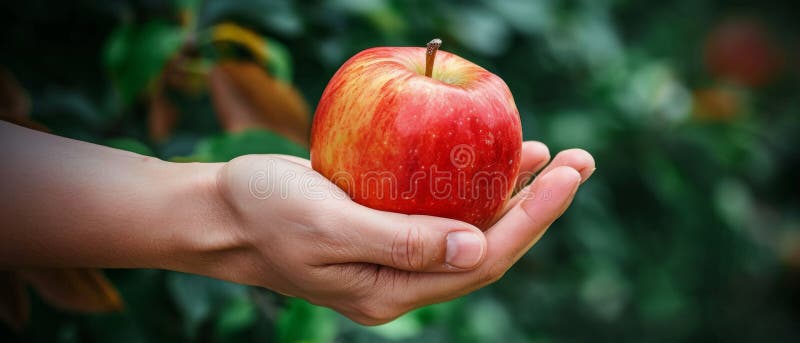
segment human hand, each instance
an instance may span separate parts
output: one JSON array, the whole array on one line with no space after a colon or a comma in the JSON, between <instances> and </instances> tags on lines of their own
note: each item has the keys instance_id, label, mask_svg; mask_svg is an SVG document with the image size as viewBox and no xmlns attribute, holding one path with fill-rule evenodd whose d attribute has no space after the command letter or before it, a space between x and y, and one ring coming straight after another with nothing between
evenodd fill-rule
<instances>
[{"instance_id":1,"label":"human hand","mask_svg":"<svg viewBox=\"0 0 800 343\"><path fill-rule=\"evenodd\" d=\"M185 263L181 270L268 288L280 293L303 298L315 304L329 307L360 323L370 325L385 323L414 308L459 297L498 280L542 235L546 230L568 207L580 183L588 178L595 169L593 158L582 149L561 151L531 184L509 201L501 218L485 232L460 221L428 216L399 214L371 209L351 201L343 191L312 170L307 160L284 155L250 155L237 158L224 165L217 174L216 189L229 211L231 226L205 232L201 246L203 263ZM519 183L548 164L549 154L547 147L539 142L524 142Z\"/></svg>"},{"instance_id":2,"label":"human hand","mask_svg":"<svg viewBox=\"0 0 800 343\"><path fill-rule=\"evenodd\" d=\"M158 268L189 272L268 288L332 308L363 324L384 323L413 308L458 297L496 280L531 247L570 203L581 180L586 180L594 169L593 157L581 150L562 151L526 189L509 201L502 217L485 232L463 222L427 216L397 214L370 209L353 202L333 184L309 168L308 161L288 156L269 155L240 157L228 163L171 163L140 155L37 132L0 122L0 138L8 147L2 154L9 167L0 169L2 193L16 195L2 198L0 217L7 227L0 231L0 265L9 268ZM546 147L538 142L523 143L520 180L543 167L550 158Z\"/></svg>"}]
</instances>

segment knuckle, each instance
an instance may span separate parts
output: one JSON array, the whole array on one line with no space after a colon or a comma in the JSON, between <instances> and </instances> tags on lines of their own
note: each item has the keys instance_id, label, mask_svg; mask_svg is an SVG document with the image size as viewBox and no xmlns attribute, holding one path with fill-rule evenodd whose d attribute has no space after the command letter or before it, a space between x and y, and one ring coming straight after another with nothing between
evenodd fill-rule
<instances>
[{"instance_id":1,"label":"knuckle","mask_svg":"<svg viewBox=\"0 0 800 343\"><path fill-rule=\"evenodd\" d=\"M489 265L489 267L482 271L478 279L480 286L483 286L494 283L503 277L509 268L511 263L507 259L503 259Z\"/></svg>"},{"instance_id":2,"label":"knuckle","mask_svg":"<svg viewBox=\"0 0 800 343\"><path fill-rule=\"evenodd\" d=\"M554 159L554 161L558 161L560 162L569 159L570 155L571 157L572 155L570 152L570 150L564 150L557 153Z\"/></svg>"},{"instance_id":3,"label":"knuckle","mask_svg":"<svg viewBox=\"0 0 800 343\"><path fill-rule=\"evenodd\" d=\"M548 147L544 144L541 144L540 149L542 150L544 158L545 161L550 160L552 156L550 151Z\"/></svg>"},{"instance_id":4,"label":"knuckle","mask_svg":"<svg viewBox=\"0 0 800 343\"><path fill-rule=\"evenodd\" d=\"M591 154L584 150L579 148L573 148L562 151L557 154L557 158L566 160L573 163L580 164L593 164L594 160Z\"/></svg>"},{"instance_id":5,"label":"knuckle","mask_svg":"<svg viewBox=\"0 0 800 343\"><path fill-rule=\"evenodd\" d=\"M545 160L549 160L551 156L551 154L548 147L544 143L538 142L527 142L527 146L528 146L530 150L534 151L544 157L545 157Z\"/></svg>"},{"instance_id":6,"label":"knuckle","mask_svg":"<svg viewBox=\"0 0 800 343\"><path fill-rule=\"evenodd\" d=\"M362 316L357 315L350 318L352 319L356 322L362 325L367 326L375 326L384 324L389 322L391 320L383 320L375 319L370 317Z\"/></svg>"},{"instance_id":7,"label":"knuckle","mask_svg":"<svg viewBox=\"0 0 800 343\"><path fill-rule=\"evenodd\" d=\"M372 301L373 302L363 302L356 305L356 316L355 320L360 323L366 325L377 325L389 322L398 317L401 313L392 307L381 303Z\"/></svg>"},{"instance_id":8,"label":"knuckle","mask_svg":"<svg viewBox=\"0 0 800 343\"><path fill-rule=\"evenodd\" d=\"M424 246L425 244L421 233L421 229L418 225L413 225L406 230L397 231L393 240L391 253L392 259L392 263L397 266L404 266L411 270L422 270L425 266Z\"/></svg>"}]
</instances>

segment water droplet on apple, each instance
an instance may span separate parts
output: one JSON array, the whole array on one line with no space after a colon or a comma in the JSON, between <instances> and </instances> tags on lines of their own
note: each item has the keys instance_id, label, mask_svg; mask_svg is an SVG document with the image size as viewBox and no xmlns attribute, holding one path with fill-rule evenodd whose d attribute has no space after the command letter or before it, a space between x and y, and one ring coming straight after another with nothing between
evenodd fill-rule
<instances>
[{"instance_id":1,"label":"water droplet on apple","mask_svg":"<svg viewBox=\"0 0 800 343\"><path fill-rule=\"evenodd\" d=\"M489 132L487 137L486 137L485 141L487 145L491 145L493 144L495 139L493 133Z\"/></svg>"}]
</instances>

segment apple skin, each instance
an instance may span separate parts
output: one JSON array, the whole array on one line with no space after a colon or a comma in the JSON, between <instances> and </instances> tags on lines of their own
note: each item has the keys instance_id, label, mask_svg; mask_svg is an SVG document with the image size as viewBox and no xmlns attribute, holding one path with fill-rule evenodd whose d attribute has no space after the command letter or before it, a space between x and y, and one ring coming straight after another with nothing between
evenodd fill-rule
<instances>
[{"instance_id":1,"label":"apple skin","mask_svg":"<svg viewBox=\"0 0 800 343\"><path fill-rule=\"evenodd\" d=\"M311 136L311 160L313 168L345 191L356 202L374 209L410 214L430 215L460 220L484 229L500 215L504 205L511 196L520 167L522 136L519 113L509 89L501 78L458 56L441 50L437 53L432 77L424 76L426 49L411 47L379 47L364 50L348 60L333 76L322 95L313 120Z\"/></svg>"}]
</instances>

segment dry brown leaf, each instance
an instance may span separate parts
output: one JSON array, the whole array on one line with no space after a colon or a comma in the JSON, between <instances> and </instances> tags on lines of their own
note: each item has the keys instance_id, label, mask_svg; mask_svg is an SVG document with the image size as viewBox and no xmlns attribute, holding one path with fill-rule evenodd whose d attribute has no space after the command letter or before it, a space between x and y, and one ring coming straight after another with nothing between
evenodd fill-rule
<instances>
[{"instance_id":1,"label":"dry brown leaf","mask_svg":"<svg viewBox=\"0 0 800 343\"><path fill-rule=\"evenodd\" d=\"M16 271L0 271L0 320L4 321L15 330L20 331L29 318L30 312L29 299L25 289L24 283Z\"/></svg>"},{"instance_id":2,"label":"dry brown leaf","mask_svg":"<svg viewBox=\"0 0 800 343\"><path fill-rule=\"evenodd\" d=\"M149 95L149 111L147 121L149 134L151 138L157 141L164 141L171 135L180 117L180 109L172 103L167 95L167 90L175 91L192 96L197 96L207 90L207 73L204 68L204 63L198 56L197 48L193 40L185 41L180 51L170 58L166 64Z\"/></svg>"},{"instance_id":3,"label":"dry brown leaf","mask_svg":"<svg viewBox=\"0 0 800 343\"><path fill-rule=\"evenodd\" d=\"M162 141L168 138L171 134L177 122L179 114L178 110L169 100L162 90L160 91L152 97L150 101L150 106L148 116L148 129L150 137L157 141Z\"/></svg>"},{"instance_id":4,"label":"dry brown leaf","mask_svg":"<svg viewBox=\"0 0 800 343\"><path fill-rule=\"evenodd\" d=\"M24 89L19 84L14 75L4 68L0 66L0 117L11 119L27 119L30 108L30 101Z\"/></svg>"},{"instance_id":5,"label":"dry brown leaf","mask_svg":"<svg viewBox=\"0 0 800 343\"><path fill-rule=\"evenodd\" d=\"M32 129L46 132L50 132L46 127L34 121L29 118L30 105L30 101L27 93L18 82L11 72L0 66L0 119L8 122Z\"/></svg>"},{"instance_id":6,"label":"dry brown leaf","mask_svg":"<svg viewBox=\"0 0 800 343\"><path fill-rule=\"evenodd\" d=\"M308 142L310 127L310 116L308 106L297 90L290 85L282 82L268 75L262 67L251 62L224 61L215 66L210 76L210 88L215 109L221 123L227 132L235 132L256 127L265 128L275 132L303 146L308 146Z\"/></svg>"},{"instance_id":7,"label":"dry brown leaf","mask_svg":"<svg viewBox=\"0 0 800 343\"><path fill-rule=\"evenodd\" d=\"M694 91L693 96L693 113L696 119L725 121L733 118L740 110L742 106L740 95L733 91L720 87L713 88L701 89Z\"/></svg>"},{"instance_id":8,"label":"dry brown leaf","mask_svg":"<svg viewBox=\"0 0 800 343\"><path fill-rule=\"evenodd\" d=\"M100 270L92 269L30 269L18 271L23 279L34 287L41 297L49 304L67 310L82 312L102 312L121 311L124 307L121 297L115 288Z\"/></svg>"},{"instance_id":9,"label":"dry brown leaf","mask_svg":"<svg viewBox=\"0 0 800 343\"><path fill-rule=\"evenodd\" d=\"M194 96L199 96L207 90L207 68L206 61L198 55L197 49L191 41L187 41L178 53L171 58L166 64L161 74L161 78L159 87L165 87L168 89L178 91L183 94Z\"/></svg>"},{"instance_id":10,"label":"dry brown leaf","mask_svg":"<svg viewBox=\"0 0 800 343\"><path fill-rule=\"evenodd\" d=\"M28 118L11 118L5 117L0 113L0 120L6 121L11 123L34 130L45 132L49 133L51 131L43 125Z\"/></svg>"}]
</instances>

